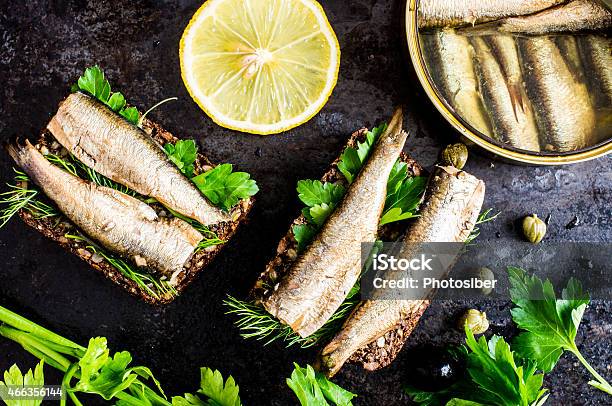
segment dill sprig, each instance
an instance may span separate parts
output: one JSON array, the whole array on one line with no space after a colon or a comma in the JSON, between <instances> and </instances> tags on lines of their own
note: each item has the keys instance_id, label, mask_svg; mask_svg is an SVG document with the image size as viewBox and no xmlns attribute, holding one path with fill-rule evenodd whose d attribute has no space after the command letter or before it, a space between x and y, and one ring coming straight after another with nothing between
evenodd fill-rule
<instances>
[{"instance_id":1,"label":"dill sprig","mask_svg":"<svg viewBox=\"0 0 612 406\"><path fill-rule=\"evenodd\" d=\"M468 245L472 244L476 238L480 235L480 229L477 225L489 222L495 220L502 212L498 212L492 216L491 213L494 209L490 208L480 213L477 219L476 224L472 231L466 240L464 244Z\"/></svg>"},{"instance_id":2,"label":"dill sprig","mask_svg":"<svg viewBox=\"0 0 612 406\"><path fill-rule=\"evenodd\" d=\"M303 338L293 331L289 326L284 324L269 313L260 305L247 301L237 299L229 295L223 302L228 308L226 314L236 315L238 319L234 323L240 330L241 337L248 339L265 340L264 346L276 341L284 341L287 348L297 344L302 348L307 348L313 346L330 338L338 331L346 318L359 302L358 294L359 290L359 282L351 290L345 300L332 316L323 326L310 336Z\"/></svg>"},{"instance_id":3,"label":"dill sprig","mask_svg":"<svg viewBox=\"0 0 612 406\"><path fill-rule=\"evenodd\" d=\"M7 184L10 190L0 194L0 206L6 206L0 212L0 229L16 214L22 209L33 215L37 219L51 217L59 215L56 209L38 199L39 193L36 189L28 189L25 185L30 179L22 172L15 169L15 185Z\"/></svg>"},{"instance_id":4,"label":"dill sprig","mask_svg":"<svg viewBox=\"0 0 612 406\"><path fill-rule=\"evenodd\" d=\"M81 235L77 235L66 233L64 237L80 242L86 243L86 249L102 257L112 266L125 276L137 283L139 287L150 295L156 298L165 297L175 297L178 293L175 288L166 280L155 277L148 273L144 273L137 270L130 264L123 260L107 252L89 239Z\"/></svg>"},{"instance_id":5,"label":"dill sprig","mask_svg":"<svg viewBox=\"0 0 612 406\"><path fill-rule=\"evenodd\" d=\"M134 197L139 196L136 192L125 186L109 179L84 164L73 156L69 155L65 158L52 154L48 154L44 156L52 163L62 168L73 175L90 181L96 184L114 189Z\"/></svg>"}]
</instances>

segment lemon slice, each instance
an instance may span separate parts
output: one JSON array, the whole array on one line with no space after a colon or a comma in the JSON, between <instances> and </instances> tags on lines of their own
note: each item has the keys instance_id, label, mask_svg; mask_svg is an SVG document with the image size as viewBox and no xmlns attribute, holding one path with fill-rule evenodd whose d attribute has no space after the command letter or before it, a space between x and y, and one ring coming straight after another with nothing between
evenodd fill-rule
<instances>
[{"instance_id":1,"label":"lemon slice","mask_svg":"<svg viewBox=\"0 0 612 406\"><path fill-rule=\"evenodd\" d=\"M233 129L256 134L269 134L282 132L306 122L323 107L336 84L339 66L340 54L339 44L321 6L313 0L208 0L197 11L185 30L180 43L180 61L183 80L191 96L206 113L219 125Z\"/></svg>"}]
</instances>

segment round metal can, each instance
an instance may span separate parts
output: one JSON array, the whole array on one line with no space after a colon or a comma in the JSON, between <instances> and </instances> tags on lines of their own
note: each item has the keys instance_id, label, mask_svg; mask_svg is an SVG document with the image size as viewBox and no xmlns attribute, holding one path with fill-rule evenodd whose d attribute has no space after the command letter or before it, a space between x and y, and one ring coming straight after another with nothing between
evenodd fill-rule
<instances>
[{"instance_id":1,"label":"round metal can","mask_svg":"<svg viewBox=\"0 0 612 406\"><path fill-rule=\"evenodd\" d=\"M563 152L529 151L516 148L502 143L480 132L462 118L441 94L427 67L420 42L418 23L418 7L420 0L407 0L406 11L406 34L409 52L412 63L420 82L428 96L436 108L442 115L460 134L467 144L475 144L489 152L512 162L533 165L562 165L580 162L600 157L612 152L612 136L606 139L588 147L572 151Z\"/></svg>"}]
</instances>

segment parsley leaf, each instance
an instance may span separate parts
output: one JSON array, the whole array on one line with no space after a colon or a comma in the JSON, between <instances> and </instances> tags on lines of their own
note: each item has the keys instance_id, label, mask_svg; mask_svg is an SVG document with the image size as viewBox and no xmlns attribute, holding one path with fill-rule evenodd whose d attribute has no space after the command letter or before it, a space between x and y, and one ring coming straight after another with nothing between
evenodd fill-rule
<instances>
[{"instance_id":1,"label":"parsley leaf","mask_svg":"<svg viewBox=\"0 0 612 406\"><path fill-rule=\"evenodd\" d=\"M306 206L302 212L309 224L294 225L292 229L295 238L298 243L298 250L302 250L311 240L345 194L345 189L342 185L328 182L322 182L318 180L300 180L297 185L298 197Z\"/></svg>"},{"instance_id":2,"label":"parsley leaf","mask_svg":"<svg viewBox=\"0 0 612 406\"><path fill-rule=\"evenodd\" d=\"M297 186L298 196L301 201L309 207L324 203L329 204L333 202L337 202L344 196L345 190L343 186L339 184L317 181L319 180L299 180Z\"/></svg>"},{"instance_id":3,"label":"parsley leaf","mask_svg":"<svg viewBox=\"0 0 612 406\"><path fill-rule=\"evenodd\" d=\"M515 338L514 345L518 353L525 358L532 359L537 363L537 367L545 372L551 371L564 351L572 352L596 379L589 382L592 386L612 395L612 386L591 367L581 354L575 342L576 335L585 310L590 300L588 294L583 292L581 283L572 277L562 292L560 300L556 298L553 286L549 280L543 281L535 275L529 276L521 268L509 267L508 271L511 285L510 293L512 302L517 306L511 311L514 322L522 329L527 330Z\"/></svg>"},{"instance_id":4,"label":"parsley leaf","mask_svg":"<svg viewBox=\"0 0 612 406\"><path fill-rule=\"evenodd\" d=\"M105 78L103 71L97 65L86 69L83 75L78 79L77 84L80 90L88 93L102 102L107 103L109 99L111 91L110 84Z\"/></svg>"},{"instance_id":5,"label":"parsley leaf","mask_svg":"<svg viewBox=\"0 0 612 406\"><path fill-rule=\"evenodd\" d=\"M0 398L5 402L7 406L37 406L42 404L42 400L36 400L32 399L24 400L19 399L10 396L6 396L9 388L16 390L26 387L40 387L44 385L44 378L43 371L44 361L41 360L34 369L34 373L30 368L24 376L16 364L12 365L3 375L4 381L0 381Z\"/></svg>"},{"instance_id":6,"label":"parsley leaf","mask_svg":"<svg viewBox=\"0 0 612 406\"><path fill-rule=\"evenodd\" d=\"M198 396L188 393L181 397L177 396L172 398L172 406L179 406L241 406L241 401L239 397L239 388L231 376L224 382L222 375L218 370L214 370L207 368L201 368L201 373L200 390L198 390L198 394L202 395L208 400L204 401Z\"/></svg>"},{"instance_id":7,"label":"parsley leaf","mask_svg":"<svg viewBox=\"0 0 612 406\"><path fill-rule=\"evenodd\" d=\"M366 133L366 140L363 142L357 142L357 148L347 147L342 154L338 164L338 168L345 177L349 183L352 183L355 177L360 170L371 151L379 136L388 128L386 123L374 128Z\"/></svg>"},{"instance_id":8,"label":"parsley leaf","mask_svg":"<svg viewBox=\"0 0 612 406\"><path fill-rule=\"evenodd\" d=\"M197 157L197 147L194 140L179 140L175 144L169 143L165 144L164 149L171 161L180 169L182 173L191 178L193 175L194 167L194 163Z\"/></svg>"},{"instance_id":9,"label":"parsley leaf","mask_svg":"<svg viewBox=\"0 0 612 406\"><path fill-rule=\"evenodd\" d=\"M255 181L251 179L249 174L245 172L233 172L233 166L227 163L219 165L212 169L197 176L192 178L192 180L203 194L214 204L228 211L237 204L240 199L245 199L257 193L259 189Z\"/></svg>"},{"instance_id":10,"label":"parsley leaf","mask_svg":"<svg viewBox=\"0 0 612 406\"><path fill-rule=\"evenodd\" d=\"M115 395L131 386L138 377L128 366L132 359L130 353L125 351L116 353L111 358L105 337L97 337L90 340L87 350L84 355L79 361L80 373L80 379L74 387L68 390L97 394L108 400L112 399Z\"/></svg>"},{"instance_id":11,"label":"parsley leaf","mask_svg":"<svg viewBox=\"0 0 612 406\"><path fill-rule=\"evenodd\" d=\"M473 381L483 392L479 394L480 399L466 399L491 404L513 406L517 405L528 406L537 401L544 396L546 389L541 389L543 381L543 374L535 374L536 367L533 362L528 361L523 364L516 363L514 354L509 346L502 337L494 336L488 342L483 335L477 342L470 328L466 326L466 343L471 352L468 356L468 372Z\"/></svg>"},{"instance_id":12,"label":"parsley leaf","mask_svg":"<svg viewBox=\"0 0 612 406\"><path fill-rule=\"evenodd\" d=\"M302 406L327 406L331 404L338 406L352 406L351 399L358 396L346 390L330 381L323 375L317 372L309 365L305 368L301 368L298 364L294 363L295 367L290 377L286 379L287 384L294 392Z\"/></svg>"},{"instance_id":13,"label":"parsley leaf","mask_svg":"<svg viewBox=\"0 0 612 406\"><path fill-rule=\"evenodd\" d=\"M111 93L111 88L109 83L100 67L96 65L86 69L83 76L79 77L77 84L70 89L73 91L81 91L89 94L101 102L105 104L115 112L119 114L132 124L138 125L139 117L138 110L134 107L126 107L126 101L124 96L118 92Z\"/></svg>"},{"instance_id":14,"label":"parsley leaf","mask_svg":"<svg viewBox=\"0 0 612 406\"><path fill-rule=\"evenodd\" d=\"M314 226L309 224L300 224L292 226L292 230L295 238L298 243L298 251L302 251L305 247L314 237L317 233L319 229Z\"/></svg>"},{"instance_id":15,"label":"parsley leaf","mask_svg":"<svg viewBox=\"0 0 612 406\"><path fill-rule=\"evenodd\" d=\"M509 344L502 337L494 336L488 341L483 336L477 341L467 325L465 329L466 334L467 356L467 373L460 380L444 390L436 392L426 392L408 386L404 389L411 396L412 400L422 405L470 406L487 405L514 406L531 406L542 403L546 398L546 389L542 389L543 374L535 374L536 368L535 363L530 361L518 361L515 353L511 351Z\"/></svg>"},{"instance_id":16,"label":"parsley leaf","mask_svg":"<svg viewBox=\"0 0 612 406\"><path fill-rule=\"evenodd\" d=\"M415 217L417 208L425 191L427 179L421 176L417 177L409 177L407 169L407 164L398 160L391 171L387 185L387 195L380 223L382 225Z\"/></svg>"},{"instance_id":17,"label":"parsley leaf","mask_svg":"<svg viewBox=\"0 0 612 406\"><path fill-rule=\"evenodd\" d=\"M125 107L126 103L125 97L121 94L121 93L117 92L112 94L110 98L108 100L107 105L114 111L119 111L123 109Z\"/></svg>"},{"instance_id":18,"label":"parsley leaf","mask_svg":"<svg viewBox=\"0 0 612 406\"><path fill-rule=\"evenodd\" d=\"M119 111L119 114L123 117L129 122L135 125L138 125L139 121L139 114L138 110L134 107L127 107L129 108L124 108Z\"/></svg>"}]
</instances>

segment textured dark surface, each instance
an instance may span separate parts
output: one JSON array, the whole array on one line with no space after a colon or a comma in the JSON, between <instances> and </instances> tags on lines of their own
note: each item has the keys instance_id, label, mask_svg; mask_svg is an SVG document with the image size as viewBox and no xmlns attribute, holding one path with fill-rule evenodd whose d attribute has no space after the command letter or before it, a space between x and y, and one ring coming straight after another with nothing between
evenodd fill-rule
<instances>
[{"instance_id":1,"label":"textured dark surface","mask_svg":"<svg viewBox=\"0 0 612 406\"><path fill-rule=\"evenodd\" d=\"M158 309L137 301L15 218L0 231L0 302L78 342L85 343L89 336L108 336L111 348L130 350L137 364L149 365L172 395L197 388L199 366L209 366L233 375L240 385L244 403L285 405L295 403L285 381L295 360L301 363L311 361L315 351L285 350L279 344L262 348L261 343L242 341L220 303L226 294L244 295L275 250L275 245L299 210L294 187L298 178L318 178L354 129L388 118L397 103L406 104L406 127L412 132L406 150L428 167L434 162L440 146L454 140L454 132L439 116L421 90L407 59L403 26L403 1L322 1L343 50L338 84L326 107L308 123L282 135L263 137L241 134L218 127L199 110L182 85L178 62L178 40L199 1L14 1L0 0L0 132L3 142L12 137L38 134L83 68L98 62L105 70L114 88L120 90L141 110L166 97L179 96L179 101L154 111L153 118L179 137L197 138L203 150L213 161L231 162L252 174L262 188L249 223L201 276L174 304ZM485 206L503 211L496 221L482 226L482 240L519 238L513 221L529 212L552 216L547 240L612 241L612 156L567 167L542 168L511 166L473 152L466 169L485 180L487 187ZM392 405L409 403L401 391L403 376L410 365L410 352L405 350L393 367L370 375L355 367L347 367L336 380L359 395L356 405ZM612 318L610 302L589 306L578 339L585 356L603 376L611 377L610 343ZM549 404L605 404L608 399L587 385L588 375L575 359L566 355L545 382L551 393ZM461 340L461 335L452 329L457 314L469 304L436 303L427 311L408 347L430 341L441 343ZM27 368L35 362L14 344L0 339L0 371L15 362ZM512 334L508 305L482 304L491 318L493 332ZM4 152L0 156L1 182L10 181L12 164ZM577 214L580 224L571 230L564 227ZM50 384L60 379L48 370Z\"/></svg>"}]
</instances>

